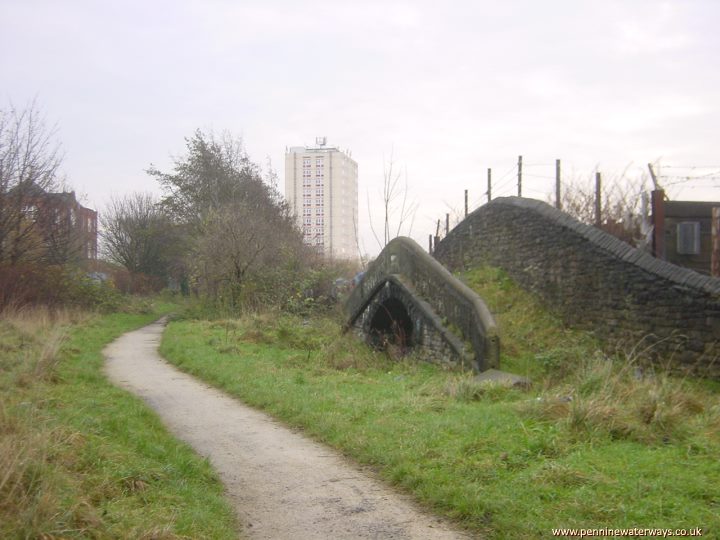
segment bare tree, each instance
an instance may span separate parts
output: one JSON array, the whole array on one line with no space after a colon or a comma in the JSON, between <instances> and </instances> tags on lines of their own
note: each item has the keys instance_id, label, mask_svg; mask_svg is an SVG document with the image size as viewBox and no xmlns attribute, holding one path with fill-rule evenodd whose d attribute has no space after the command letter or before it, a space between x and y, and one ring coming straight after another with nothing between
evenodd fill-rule
<instances>
[{"instance_id":1,"label":"bare tree","mask_svg":"<svg viewBox=\"0 0 720 540\"><path fill-rule=\"evenodd\" d=\"M43 236L38 229L38 206L44 194L56 188L59 184L58 177L61 160L59 145L54 139L54 130L47 128L34 102L22 111L11 106L8 110L0 110L0 264L11 265L38 260L44 256Z\"/></svg>"},{"instance_id":2,"label":"bare tree","mask_svg":"<svg viewBox=\"0 0 720 540\"><path fill-rule=\"evenodd\" d=\"M647 189L645 176L634 179L628 178L625 170L623 173L604 180L602 188L601 213L601 221L600 228L633 245L641 245L644 240L641 211L643 194ZM577 180L571 182L563 189L562 198L562 209L580 221L595 226L595 188L594 175L585 182Z\"/></svg>"},{"instance_id":3,"label":"bare tree","mask_svg":"<svg viewBox=\"0 0 720 540\"><path fill-rule=\"evenodd\" d=\"M281 273L302 258L303 249L300 235L291 221L279 216L274 207L254 201L234 201L211 213L208 218L202 235L196 238L190 261L195 279L201 289L218 299L224 296L230 307L237 308L243 302L251 301L246 293L250 291L260 296L273 290L279 293L283 286ZM284 276L290 280L293 276Z\"/></svg>"},{"instance_id":4,"label":"bare tree","mask_svg":"<svg viewBox=\"0 0 720 540\"><path fill-rule=\"evenodd\" d=\"M174 261L179 255L181 239L180 231L172 222L158 201L150 193L133 193L121 198L113 198L100 215L101 227L102 251L109 260L123 266L132 273L140 273L160 278L166 278Z\"/></svg>"},{"instance_id":5,"label":"bare tree","mask_svg":"<svg viewBox=\"0 0 720 540\"><path fill-rule=\"evenodd\" d=\"M408 177L406 168L404 173L396 169L392 150L389 161L383 164L383 174L382 206L383 216L383 237L382 242L373 225L370 200L368 193L368 207L371 229L380 249L384 248L390 240L402 234L411 235L418 204L416 201L408 201Z\"/></svg>"}]
</instances>

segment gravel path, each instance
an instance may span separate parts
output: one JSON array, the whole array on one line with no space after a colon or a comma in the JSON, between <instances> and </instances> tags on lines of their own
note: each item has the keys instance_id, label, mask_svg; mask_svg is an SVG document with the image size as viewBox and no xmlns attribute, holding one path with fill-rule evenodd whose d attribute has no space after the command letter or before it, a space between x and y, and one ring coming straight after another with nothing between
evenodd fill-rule
<instances>
[{"instance_id":1,"label":"gravel path","mask_svg":"<svg viewBox=\"0 0 720 540\"><path fill-rule=\"evenodd\" d=\"M244 536L251 539L294 540L329 539L453 539L468 538L437 518L423 513L405 496L398 494L354 465L347 463L337 452L294 432L268 416L181 372L160 358L157 351L164 325L159 321L139 330L124 335L105 349L107 375L115 383L144 399L160 416L175 436L191 445L200 454L207 457L218 472L226 488L227 494L244 526Z\"/></svg>"}]
</instances>

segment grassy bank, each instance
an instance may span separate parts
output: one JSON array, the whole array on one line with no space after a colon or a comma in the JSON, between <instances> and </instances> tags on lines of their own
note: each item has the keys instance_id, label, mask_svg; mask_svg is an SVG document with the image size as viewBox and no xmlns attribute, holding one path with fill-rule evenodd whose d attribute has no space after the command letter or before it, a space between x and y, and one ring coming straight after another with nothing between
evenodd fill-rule
<instances>
[{"instance_id":1,"label":"grassy bank","mask_svg":"<svg viewBox=\"0 0 720 540\"><path fill-rule=\"evenodd\" d=\"M222 489L210 466L166 432L157 418L141 402L109 384L101 372L103 346L127 330L139 327L158 317L156 313L118 313L102 316L76 312L38 311L5 312L0 323L0 513L0 538L133 538L156 539L193 538L237 538L237 531L231 512L222 499Z\"/></svg>"},{"instance_id":2,"label":"grassy bank","mask_svg":"<svg viewBox=\"0 0 720 540\"><path fill-rule=\"evenodd\" d=\"M707 536L720 531L720 401L715 391L693 381L673 379L661 373L639 376L632 350L614 360L600 354L591 335L568 330L500 273L486 268L463 277L486 298L499 315L503 333L503 366L534 378L534 388L527 392L503 386L476 383L471 376L408 360L398 361L371 352L348 336L340 336L337 323L329 320L303 320L280 315L255 316L238 320L173 322L166 331L161 352L183 369L276 416L339 449L361 462L374 466L380 475L411 493L434 510L454 518L473 531L494 538L550 537L551 527L704 527Z\"/></svg>"}]
</instances>

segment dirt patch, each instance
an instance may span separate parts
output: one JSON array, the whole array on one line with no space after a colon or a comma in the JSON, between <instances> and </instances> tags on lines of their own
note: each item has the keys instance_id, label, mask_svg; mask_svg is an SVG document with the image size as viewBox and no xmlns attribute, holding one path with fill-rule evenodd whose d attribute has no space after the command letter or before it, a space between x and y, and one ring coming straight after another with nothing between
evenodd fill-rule
<instances>
[{"instance_id":1,"label":"dirt patch","mask_svg":"<svg viewBox=\"0 0 720 540\"><path fill-rule=\"evenodd\" d=\"M107 375L115 383L141 397L157 412L171 431L210 461L219 474L244 528L244 536L254 539L293 540L329 539L460 539L468 536L453 529L449 524L418 509L409 498L392 490L355 465L348 463L335 451L312 441L284 426L272 418L179 371L161 358L157 351L164 325L161 321L124 335L105 349Z\"/></svg>"}]
</instances>

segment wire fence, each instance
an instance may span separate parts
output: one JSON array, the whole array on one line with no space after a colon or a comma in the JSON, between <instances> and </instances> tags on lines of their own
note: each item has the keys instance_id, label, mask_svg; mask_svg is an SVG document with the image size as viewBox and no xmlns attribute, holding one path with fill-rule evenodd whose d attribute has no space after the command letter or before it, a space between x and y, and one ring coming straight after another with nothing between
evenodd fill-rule
<instances>
[{"instance_id":1,"label":"wire fence","mask_svg":"<svg viewBox=\"0 0 720 540\"><path fill-rule=\"evenodd\" d=\"M643 204L643 197L649 198L650 189L672 188L666 194L674 197L686 190L701 190L716 192L720 197L720 166L693 166L648 164L646 172L630 174L631 164L624 171L604 177L598 166L591 171L586 170L579 172L573 163L557 160L553 163L539 162L526 163L520 155L517 162L496 177L492 168L487 169L487 184L481 179L464 194L460 204L444 201L447 212L433 223L433 232L430 236L440 239L469 213L496 197L511 196L528 196L541 199L566 211L582 221L597 224L636 221L642 212L647 213L647 199Z\"/></svg>"}]
</instances>

